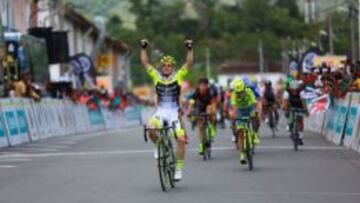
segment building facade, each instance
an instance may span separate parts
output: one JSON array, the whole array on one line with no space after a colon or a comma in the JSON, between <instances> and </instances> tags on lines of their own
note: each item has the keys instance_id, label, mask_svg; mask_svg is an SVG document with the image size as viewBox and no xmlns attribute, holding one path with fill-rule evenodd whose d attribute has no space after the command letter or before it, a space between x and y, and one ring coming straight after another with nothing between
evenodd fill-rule
<instances>
[{"instance_id":1,"label":"building facade","mask_svg":"<svg viewBox=\"0 0 360 203\"><path fill-rule=\"evenodd\" d=\"M6 31L14 31L26 34L28 29L32 27L51 27L53 31L66 31L68 43L68 53L70 57L82 53L91 57L95 65L99 64L98 59L105 55L109 58L105 67L96 67L96 73L105 77L109 80L108 84L111 84L107 87L111 90L115 87L113 86L124 80L126 76L123 65L126 64L123 60L128 60L124 57L130 49L123 42L116 40L107 35L104 35L96 24L78 12L73 4L69 3L64 4L59 0L0 0L0 14ZM74 80L71 72L63 71L63 64L50 64L49 71L54 82Z\"/></svg>"}]
</instances>

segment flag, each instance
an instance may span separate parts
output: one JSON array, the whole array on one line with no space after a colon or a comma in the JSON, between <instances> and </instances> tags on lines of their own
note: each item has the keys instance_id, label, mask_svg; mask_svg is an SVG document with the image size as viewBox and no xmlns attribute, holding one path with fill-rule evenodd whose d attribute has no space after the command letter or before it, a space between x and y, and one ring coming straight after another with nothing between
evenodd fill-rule
<instances>
[{"instance_id":1,"label":"flag","mask_svg":"<svg viewBox=\"0 0 360 203\"><path fill-rule=\"evenodd\" d=\"M305 96L307 107L309 111L310 114L319 113L319 112L323 112L329 109L331 105L331 98L329 94L327 94L323 93L320 89L310 88L312 87L306 87L305 90Z\"/></svg>"}]
</instances>

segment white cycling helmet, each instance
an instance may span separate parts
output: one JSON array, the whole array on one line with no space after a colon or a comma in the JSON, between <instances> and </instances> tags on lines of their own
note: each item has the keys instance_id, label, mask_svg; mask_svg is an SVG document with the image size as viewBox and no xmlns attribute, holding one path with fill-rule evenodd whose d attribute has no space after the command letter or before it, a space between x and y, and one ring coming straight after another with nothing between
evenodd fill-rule
<instances>
[{"instance_id":1,"label":"white cycling helmet","mask_svg":"<svg viewBox=\"0 0 360 203\"><path fill-rule=\"evenodd\" d=\"M301 84L298 82L300 81L294 80L292 81L291 81L289 85L290 89L297 90L295 89L299 89Z\"/></svg>"}]
</instances>

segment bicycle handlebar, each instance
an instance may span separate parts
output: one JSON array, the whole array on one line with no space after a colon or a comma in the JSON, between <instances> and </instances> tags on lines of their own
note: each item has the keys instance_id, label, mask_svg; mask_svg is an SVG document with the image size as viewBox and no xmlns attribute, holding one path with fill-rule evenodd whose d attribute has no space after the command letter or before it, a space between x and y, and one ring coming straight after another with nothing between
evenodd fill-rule
<instances>
[{"instance_id":1,"label":"bicycle handlebar","mask_svg":"<svg viewBox=\"0 0 360 203\"><path fill-rule=\"evenodd\" d=\"M300 116L304 116L305 114L305 110L300 108L290 108L290 111L294 113L296 115Z\"/></svg>"},{"instance_id":2,"label":"bicycle handlebar","mask_svg":"<svg viewBox=\"0 0 360 203\"><path fill-rule=\"evenodd\" d=\"M193 116L202 117L210 117L210 114L206 113L200 113L198 114L193 114Z\"/></svg>"},{"instance_id":3,"label":"bicycle handlebar","mask_svg":"<svg viewBox=\"0 0 360 203\"><path fill-rule=\"evenodd\" d=\"M238 121L245 122L251 121L252 117L248 116L244 117L234 119L234 121Z\"/></svg>"},{"instance_id":4,"label":"bicycle handlebar","mask_svg":"<svg viewBox=\"0 0 360 203\"><path fill-rule=\"evenodd\" d=\"M167 131L171 130L172 128L174 131L174 135L176 140L177 138L175 131L175 125L174 124L171 126L165 126L161 128L147 128L145 124L144 127L144 138L145 142L148 142L147 133L148 131L152 131L152 130L160 132Z\"/></svg>"}]
</instances>

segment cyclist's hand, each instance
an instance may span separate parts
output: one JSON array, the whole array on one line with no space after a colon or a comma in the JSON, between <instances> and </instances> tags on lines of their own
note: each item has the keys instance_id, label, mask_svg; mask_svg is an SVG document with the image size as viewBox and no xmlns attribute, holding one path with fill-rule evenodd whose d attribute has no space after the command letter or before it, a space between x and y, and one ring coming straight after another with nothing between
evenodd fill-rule
<instances>
[{"instance_id":1,"label":"cyclist's hand","mask_svg":"<svg viewBox=\"0 0 360 203\"><path fill-rule=\"evenodd\" d=\"M229 111L229 117L232 119L236 119L236 115L234 111Z\"/></svg>"},{"instance_id":2,"label":"cyclist's hand","mask_svg":"<svg viewBox=\"0 0 360 203\"><path fill-rule=\"evenodd\" d=\"M149 43L150 42L146 39L142 39L140 42L140 44L142 48L142 49L146 49L148 47Z\"/></svg>"},{"instance_id":3,"label":"cyclist's hand","mask_svg":"<svg viewBox=\"0 0 360 203\"><path fill-rule=\"evenodd\" d=\"M186 40L185 43L185 47L189 50L191 50L193 47L193 43L194 45L193 40Z\"/></svg>"}]
</instances>

